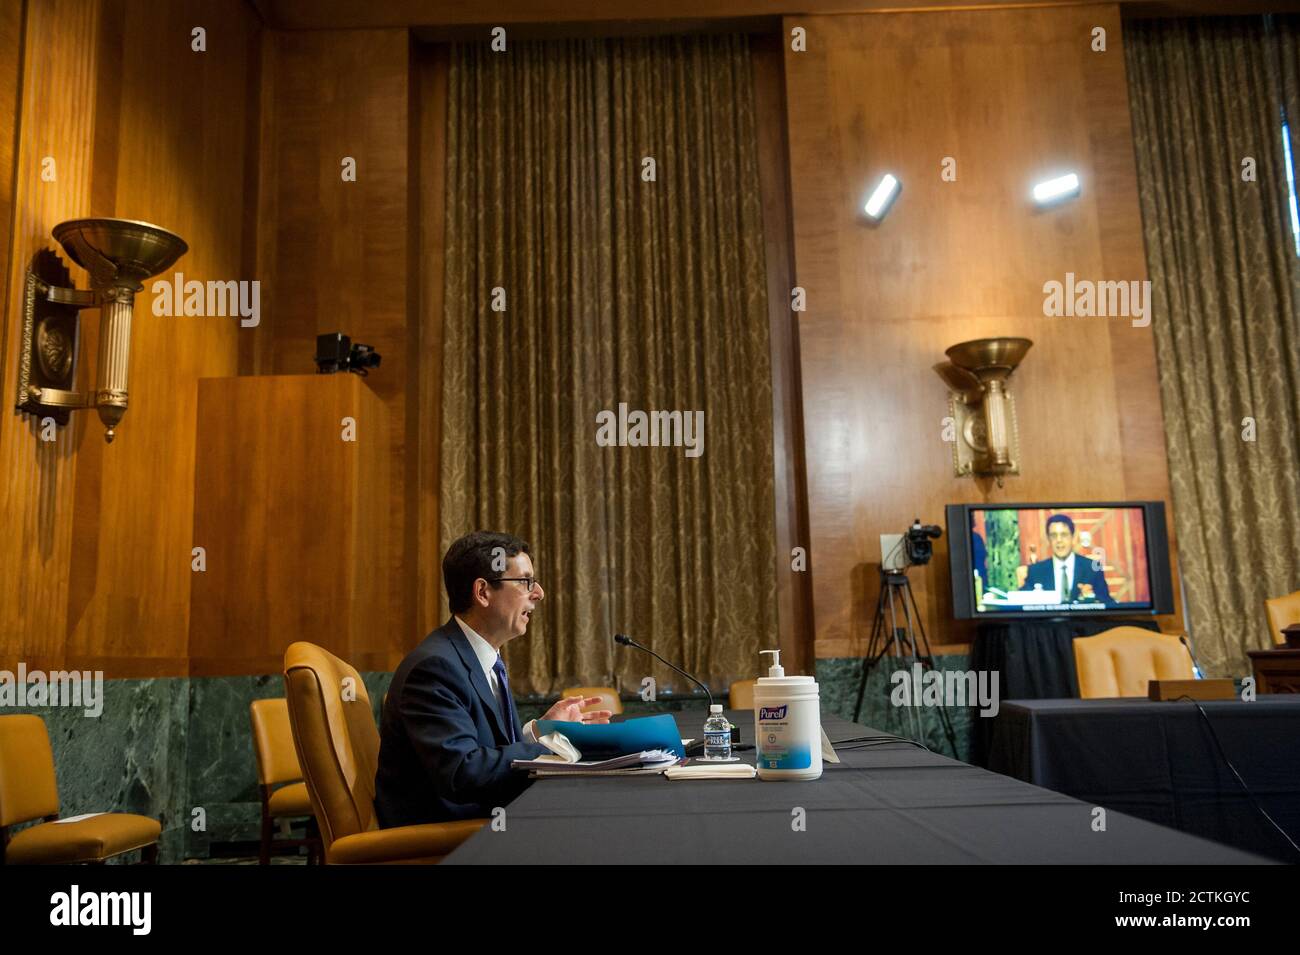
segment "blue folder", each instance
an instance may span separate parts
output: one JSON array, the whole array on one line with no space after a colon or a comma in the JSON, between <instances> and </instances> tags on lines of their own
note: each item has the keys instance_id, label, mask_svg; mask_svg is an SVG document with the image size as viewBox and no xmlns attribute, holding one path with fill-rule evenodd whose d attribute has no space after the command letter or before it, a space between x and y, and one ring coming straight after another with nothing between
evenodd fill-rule
<instances>
[{"instance_id":1,"label":"blue folder","mask_svg":"<svg viewBox=\"0 0 1300 955\"><path fill-rule=\"evenodd\" d=\"M635 718L616 723L602 724L589 724L548 720L537 720L536 731L538 737L558 731L568 738L581 753L583 761L601 760L648 750L662 749L673 752L680 758L685 758L685 753L676 722L671 715L662 714L654 716Z\"/></svg>"}]
</instances>

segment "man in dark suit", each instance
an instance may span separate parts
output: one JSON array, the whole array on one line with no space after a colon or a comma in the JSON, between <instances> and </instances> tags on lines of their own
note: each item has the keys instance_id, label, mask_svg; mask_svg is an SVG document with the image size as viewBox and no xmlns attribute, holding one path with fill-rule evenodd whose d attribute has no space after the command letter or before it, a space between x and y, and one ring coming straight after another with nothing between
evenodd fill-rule
<instances>
[{"instance_id":1,"label":"man in dark suit","mask_svg":"<svg viewBox=\"0 0 1300 955\"><path fill-rule=\"evenodd\" d=\"M535 578L527 543L511 535L477 531L455 541L443 559L443 576L453 617L412 651L396 669L383 710L375 802L380 825L386 827L490 816L492 809L507 804L527 786L527 774L510 769L513 759L533 759L550 751L535 735L535 720L521 728L500 651L509 640L522 636L544 592ZM608 722L612 713L604 709L581 713L582 706L598 703L600 698L569 697L549 708L544 719L578 722Z\"/></svg>"},{"instance_id":2,"label":"man in dark suit","mask_svg":"<svg viewBox=\"0 0 1300 955\"><path fill-rule=\"evenodd\" d=\"M1072 520L1064 514L1055 514L1047 521L1047 533L1052 556L1030 565L1023 589L1032 591L1037 583L1045 591L1057 593L1060 604L1076 602L1101 603L1109 607L1114 607L1114 601L1110 596L1104 574L1089 558L1074 552L1075 540L1075 527Z\"/></svg>"}]
</instances>

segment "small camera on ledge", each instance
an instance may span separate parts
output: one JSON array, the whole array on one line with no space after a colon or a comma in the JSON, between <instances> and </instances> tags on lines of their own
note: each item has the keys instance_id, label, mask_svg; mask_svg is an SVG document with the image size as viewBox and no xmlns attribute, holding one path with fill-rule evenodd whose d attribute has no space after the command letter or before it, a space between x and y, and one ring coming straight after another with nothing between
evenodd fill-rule
<instances>
[{"instance_id":1,"label":"small camera on ledge","mask_svg":"<svg viewBox=\"0 0 1300 955\"><path fill-rule=\"evenodd\" d=\"M381 362L381 357L372 346L364 344L352 344L349 336L339 333L317 335L315 363L320 374L331 374L344 370L363 376L367 376L369 368L377 368Z\"/></svg>"}]
</instances>

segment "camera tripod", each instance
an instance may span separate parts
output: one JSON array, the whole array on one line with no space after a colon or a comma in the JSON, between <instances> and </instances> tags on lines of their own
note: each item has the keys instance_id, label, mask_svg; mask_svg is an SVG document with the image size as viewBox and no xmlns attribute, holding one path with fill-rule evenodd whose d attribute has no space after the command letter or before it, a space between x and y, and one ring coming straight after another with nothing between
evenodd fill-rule
<instances>
[{"instance_id":1,"label":"camera tripod","mask_svg":"<svg viewBox=\"0 0 1300 955\"><path fill-rule=\"evenodd\" d=\"M926 670L935 670L920 612L905 569L897 571L886 570L882 567L880 571L880 588L871 636L864 660L854 713L854 722L858 721L869 675L891 649L896 660L907 663L907 680L911 680L915 664L920 663ZM946 738L955 757L957 752L954 730L945 707L939 706L939 714ZM913 698L910 705L914 737L919 742L925 741L918 709L919 701ZM898 627L900 611L903 618L903 628ZM888 615L888 632L892 637L885 635Z\"/></svg>"}]
</instances>

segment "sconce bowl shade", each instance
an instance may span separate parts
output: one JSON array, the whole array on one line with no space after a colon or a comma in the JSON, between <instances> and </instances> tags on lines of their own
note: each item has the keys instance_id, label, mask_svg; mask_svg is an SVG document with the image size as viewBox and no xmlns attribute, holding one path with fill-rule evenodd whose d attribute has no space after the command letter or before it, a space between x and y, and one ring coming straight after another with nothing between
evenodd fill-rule
<instances>
[{"instance_id":1,"label":"sconce bowl shade","mask_svg":"<svg viewBox=\"0 0 1300 955\"><path fill-rule=\"evenodd\" d=\"M949 360L935 365L934 369L944 381L950 391L970 397L978 397L982 392L982 386L980 381L975 375L963 368L959 367Z\"/></svg>"},{"instance_id":2,"label":"sconce bowl shade","mask_svg":"<svg viewBox=\"0 0 1300 955\"><path fill-rule=\"evenodd\" d=\"M174 233L147 222L108 218L87 218L64 221L53 228L52 235L63 247L71 259L90 273L92 283L98 288L126 285L138 290L143 281L167 269L189 250L187 243Z\"/></svg>"},{"instance_id":3,"label":"sconce bowl shade","mask_svg":"<svg viewBox=\"0 0 1300 955\"><path fill-rule=\"evenodd\" d=\"M961 343L948 348L945 353L954 365L972 373L982 381L1008 377L1020 363L1033 343L1026 338L986 338Z\"/></svg>"}]
</instances>

